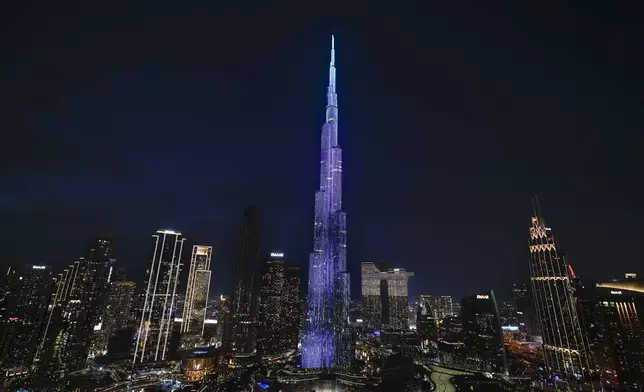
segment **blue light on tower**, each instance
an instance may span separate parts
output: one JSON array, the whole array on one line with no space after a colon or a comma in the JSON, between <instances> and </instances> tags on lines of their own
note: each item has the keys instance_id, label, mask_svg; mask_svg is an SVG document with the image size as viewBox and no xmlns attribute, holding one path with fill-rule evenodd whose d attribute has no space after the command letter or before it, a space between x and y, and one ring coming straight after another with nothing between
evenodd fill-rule
<instances>
[{"instance_id":1,"label":"blue light on tower","mask_svg":"<svg viewBox=\"0 0 644 392\"><path fill-rule=\"evenodd\" d=\"M302 368L330 368L344 366L350 359L350 340L348 309L349 305L349 277L346 271L346 214L342 209L342 151L338 143L338 107L337 100L334 38L332 37L331 57L329 71L329 84L327 92L326 120L322 128L320 170L320 187L315 196L314 227L314 248L309 260L309 288L308 295L309 305L303 338L302 353Z\"/></svg>"}]
</instances>

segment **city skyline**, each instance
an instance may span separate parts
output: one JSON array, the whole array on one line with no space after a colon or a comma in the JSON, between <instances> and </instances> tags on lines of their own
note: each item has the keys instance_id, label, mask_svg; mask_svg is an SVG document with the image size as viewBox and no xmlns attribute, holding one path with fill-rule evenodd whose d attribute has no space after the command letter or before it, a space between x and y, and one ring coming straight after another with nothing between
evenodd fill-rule
<instances>
[{"instance_id":1,"label":"city skyline","mask_svg":"<svg viewBox=\"0 0 644 392\"><path fill-rule=\"evenodd\" d=\"M579 275L587 279L604 279L604 260L611 259L619 271L635 270L644 258L640 247L643 191L637 168L644 165L637 149L641 119L638 98L644 87L638 73L644 63L632 17L615 3L598 7L589 1L561 12L550 4L535 5L541 11L512 14L498 6L465 8L457 4L426 4L404 23L375 6L365 11L348 4L329 20L328 11L308 14L310 19L286 18L291 9L281 6L240 21L229 4L224 7L184 5L179 10L160 1L152 11L138 4L125 11L92 12L66 4L51 10L12 2L19 17L7 24L11 60L2 66L7 133L12 136L1 159L5 183L0 199L1 237L11 239L0 257L2 265L47 263L59 269L73 261L87 236L105 229L113 233L119 261L129 266L134 280L141 281L148 260L145 235L163 226L183 231L191 242L212 244L223 272L212 277L216 293L230 293L237 217L244 206L255 202L265 211L266 239L262 254L278 246L305 269L311 246L310 225L317 179L318 128L324 117L322 94L314 94L326 81L328 36L338 37L339 84L343 93L343 133L339 136L346 160L344 200L350 218L348 256L355 293L358 261L383 259L427 277L427 288L410 279L410 295L446 293L458 298L473 289L479 291L527 276L522 234L530 196L539 195ZM37 238L48 254L23 251ZM131 18L150 12L157 15L132 25ZM197 183L204 185L188 198L185 190ZM168 190L166 173L171 173L175 186ZM496 265L507 274L497 274L488 265ZM197 146L206 146L211 153L196 152ZM350 16L368 14L359 23ZM536 150L546 155L535 162Z\"/></svg>"}]
</instances>

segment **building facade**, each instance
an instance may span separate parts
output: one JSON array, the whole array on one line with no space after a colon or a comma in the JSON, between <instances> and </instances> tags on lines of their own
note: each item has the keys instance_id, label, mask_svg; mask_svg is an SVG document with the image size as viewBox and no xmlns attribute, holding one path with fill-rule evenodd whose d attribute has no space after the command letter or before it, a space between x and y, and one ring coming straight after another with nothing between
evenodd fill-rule
<instances>
[{"instance_id":1,"label":"building facade","mask_svg":"<svg viewBox=\"0 0 644 392\"><path fill-rule=\"evenodd\" d=\"M258 349L261 355L266 356L281 354L297 349L300 331L299 326L301 304L300 297L300 287L299 266L285 263L282 253L273 252L266 264L264 273L261 280L261 294Z\"/></svg>"},{"instance_id":2,"label":"building facade","mask_svg":"<svg viewBox=\"0 0 644 392\"><path fill-rule=\"evenodd\" d=\"M600 374L604 376L615 374L622 390L626 392L640 392L644 390L644 321L640 316L644 314L644 281L638 280L634 274L629 274L630 276L623 280L596 283L596 287L595 322L598 337L595 348L595 356Z\"/></svg>"},{"instance_id":3,"label":"building facade","mask_svg":"<svg viewBox=\"0 0 644 392\"><path fill-rule=\"evenodd\" d=\"M349 278L346 262L346 214L342 208L342 151L338 142L338 105L336 88L335 49L332 37L331 59L329 70L329 85L327 91L326 117L321 136L320 187L315 196L313 251L309 259L309 284L307 321L303 338L302 355L302 368L330 368L347 366L352 358L353 348L351 342L352 335L349 317L350 297Z\"/></svg>"},{"instance_id":4,"label":"building facade","mask_svg":"<svg viewBox=\"0 0 644 392\"><path fill-rule=\"evenodd\" d=\"M212 246L193 245L193 247L183 309L182 318L181 333L203 336L208 302L208 297L210 288L211 272Z\"/></svg>"},{"instance_id":5,"label":"building facade","mask_svg":"<svg viewBox=\"0 0 644 392\"><path fill-rule=\"evenodd\" d=\"M181 232L170 230L158 230L152 237L152 255L146 272L145 286L140 314L138 316L138 324L135 328L133 363L137 363L163 361L168 359L176 302L177 288L182 264L181 260L185 239Z\"/></svg>"},{"instance_id":6,"label":"building facade","mask_svg":"<svg viewBox=\"0 0 644 392\"><path fill-rule=\"evenodd\" d=\"M245 211L239 234L233 284L234 285L232 301L231 347L234 355L247 355L252 354L256 351L257 307L257 296L255 290L257 267L259 261L260 241L260 213L257 207L247 207Z\"/></svg>"},{"instance_id":7,"label":"building facade","mask_svg":"<svg viewBox=\"0 0 644 392\"><path fill-rule=\"evenodd\" d=\"M465 348L466 364L475 370L495 372L507 375L508 371L507 358L498 304L493 289L464 298L461 303L461 314Z\"/></svg>"},{"instance_id":8,"label":"building facade","mask_svg":"<svg viewBox=\"0 0 644 392\"><path fill-rule=\"evenodd\" d=\"M1 340L0 363L4 374L27 371L33 363L43 329L46 325L47 310L52 293L53 280L51 267L44 265L25 265L15 270L10 269L6 276L6 307L3 311L0 321Z\"/></svg>"},{"instance_id":9,"label":"building facade","mask_svg":"<svg viewBox=\"0 0 644 392\"><path fill-rule=\"evenodd\" d=\"M409 328L408 280L415 273L407 271L403 268L386 268L383 262L361 262L361 274L363 309L366 326L375 329L386 328L400 330L405 330Z\"/></svg>"},{"instance_id":10,"label":"building facade","mask_svg":"<svg viewBox=\"0 0 644 392\"><path fill-rule=\"evenodd\" d=\"M529 230L529 241L531 281L537 319L543 340L544 355L547 368L552 374L574 380L580 380L592 375L594 367L587 338L580 322L571 280L573 276L572 270L565 257L560 251L553 232L546 224L535 201L534 213Z\"/></svg>"}]
</instances>

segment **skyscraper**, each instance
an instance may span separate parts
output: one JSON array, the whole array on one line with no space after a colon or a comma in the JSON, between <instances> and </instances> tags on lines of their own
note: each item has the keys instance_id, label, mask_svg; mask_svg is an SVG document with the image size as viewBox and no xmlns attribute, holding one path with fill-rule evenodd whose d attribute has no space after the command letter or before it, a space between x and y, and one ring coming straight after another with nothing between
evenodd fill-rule
<instances>
[{"instance_id":1,"label":"skyscraper","mask_svg":"<svg viewBox=\"0 0 644 392\"><path fill-rule=\"evenodd\" d=\"M342 209L342 151L338 142L338 104L336 90L336 77L334 40L332 36L331 55L327 95L326 118L321 137L320 178L320 187L315 196L313 251L310 255L307 326L303 337L302 358L302 368L328 368L346 366L350 360L353 349L350 343L351 336L349 314L350 299L349 280L346 264L346 214Z\"/></svg>"},{"instance_id":2,"label":"skyscraper","mask_svg":"<svg viewBox=\"0 0 644 392\"><path fill-rule=\"evenodd\" d=\"M258 349L263 356L279 354L296 349L299 338L300 302L300 289L299 266L286 263L283 259L283 253L273 252L266 264L264 273L261 282L260 326L259 333Z\"/></svg>"},{"instance_id":3,"label":"skyscraper","mask_svg":"<svg viewBox=\"0 0 644 392\"><path fill-rule=\"evenodd\" d=\"M363 308L363 312L364 324L370 328L380 329L382 325L382 298L386 293L386 285L383 291L383 275L378 265L373 262L361 262L361 281Z\"/></svg>"},{"instance_id":4,"label":"skyscraper","mask_svg":"<svg viewBox=\"0 0 644 392\"><path fill-rule=\"evenodd\" d=\"M595 288L597 297L596 310L596 322L598 329L598 339L596 347L597 366L602 378L616 373L621 389L626 392L639 392L644 390L644 320L640 317L644 312L644 282L637 279L635 274L628 274L626 279L597 283Z\"/></svg>"},{"instance_id":5,"label":"skyscraper","mask_svg":"<svg viewBox=\"0 0 644 392\"><path fill-rule=\"evenodd\" d=\"M493 289L463 299L461 307L462 321L467 362L476 370L497 372L496 373L508 374L507 356L504 344L503 334L498 304Z\"/></svg>"},{"instance_id":6,"label":"skyscraper","mask_svg":"<svg viewBox=\"0 0 644 392\"><path fill-rule=\"evenodd\" d=\"M194 334L203 336L204 324L208 302L208 296L210 287L211 275L210 264L211 266L212 247L208 246L194 245L193 247L190 267L185 297L185 303L183 309L181 332L185 334Z\"/></svg>"},{"instance_id":7,"label":"skyscraper","mask_svg":"<svg viewBox=\"0 0 644 392\"><path fill-rule=\"evenodd\" d=\"M560 253L557 242L551 228L547 226L539 211L538 202L533 200L534 212L529 230L530 267L532 288L537 318L543 339L544 354L546 365L551 373L560 375L570 379L580 379L593 372L593 367L587 339L579 319L571 283L572 270L565 257Z\"/></svg>"},{"instance_id":8,"label":"skyscraper","mask_svg":"<svg viewBox=\"0 0 644 392\"><path fill-rule=\"evenodd\" d=\"M99 350L102 355L106 349L106 344L95 350L94 338L97 332L102 330L104 322L104 311L106 307L108 291L114 259L112 257L112 239L99 237L91 241L86 257L79 259L76 263L75 273L70 291L70 296L65 309L66 314L62 340L62 347L61 352L65 371L73 371L84 367L88 357L96 355Z\"/></svg>"},{"instance_id":9,"label":"skyscraper","mask_svg":"<svg viewBox=\"0 0 644 392\"><path fill-rule=\"evenodd\" d=\"M231 329L232 337L231 341L233 353L237 355L245 355L252 354L256 348L256 337L257 309L255 287L256 272L259 259L260 227L260 214L258 208L252 206L245 209L242 223L239 233L236 261L234 268L233 294L232 303L232 322Z\"/></svg>"},{"instance_id":10,"label":"skyscraper","mask_svg":"<svg viewBox=\"0 0 644 392\"><path fill-rule=\"evenodd\" d=\"M110 285L107 310L108 317L107 318L109 335L112 336L117 332L129 328L133 325L134 318L132 314L136 289L136 283L132 281L112 281Z\"/></svg>"},{"instance_id":11,"label":"skyscraper","mask_svg":"<svg viewBox=\"0 0 644 392\"><path fill-rule=\"evenodd\" d=\"M362 294L365 320L369 327L378 329L382 327L403 330L408 328L409 315L408 298L408 279L415 274L402 268L391 268L384 270L385 263L361 262Z\"/></svg>"},{"instance_id":12,"label":"skyscraper","mask_svg":"<svg viewBox=\"0 0 644 392\"><path fill-rule=\"evenodd\" d=\"M0 360L4 372L9 371L27 371L33 362L39 342L41 330L45 325L47 310L52 292L52 281L51 267L43 265L26 265L8 275L8 289L7 307L0 321L2 328Z\"/></svg>"},{"instance_id":13,"label":"skyscraper","mask_svg":"<svg viewBox=\"0 0 644 392\"><path fill-rule=\"evenodd\" d=\"M158 230L152 237L152 254L149 265L146 271L145 288L141 312L138 316L138 323L136 327L133 363L168 360L168 358L177 289L177 285L181 269L181 259L183 247L185 240L181 232L170 230Z\"/></svg>"}]
</instances>

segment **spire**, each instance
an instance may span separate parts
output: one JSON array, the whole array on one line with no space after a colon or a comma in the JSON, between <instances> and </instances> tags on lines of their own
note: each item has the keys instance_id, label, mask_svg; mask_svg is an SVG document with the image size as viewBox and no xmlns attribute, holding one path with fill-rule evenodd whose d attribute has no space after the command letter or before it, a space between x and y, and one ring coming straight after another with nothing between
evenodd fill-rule
<instances>
[{"instance_id":1,"label":"spire","mask_svg":"<svg viewBox=\"0 0 644 392\"><path fill-rule=\"evenodd\" d=\"M331 56L329 68L329 75L328 98L328 106L337 106L337 99L335 95L336 93L336 80L335 57L335 40L332 34L331 41Z\"/></svg>"}]
</instances>

